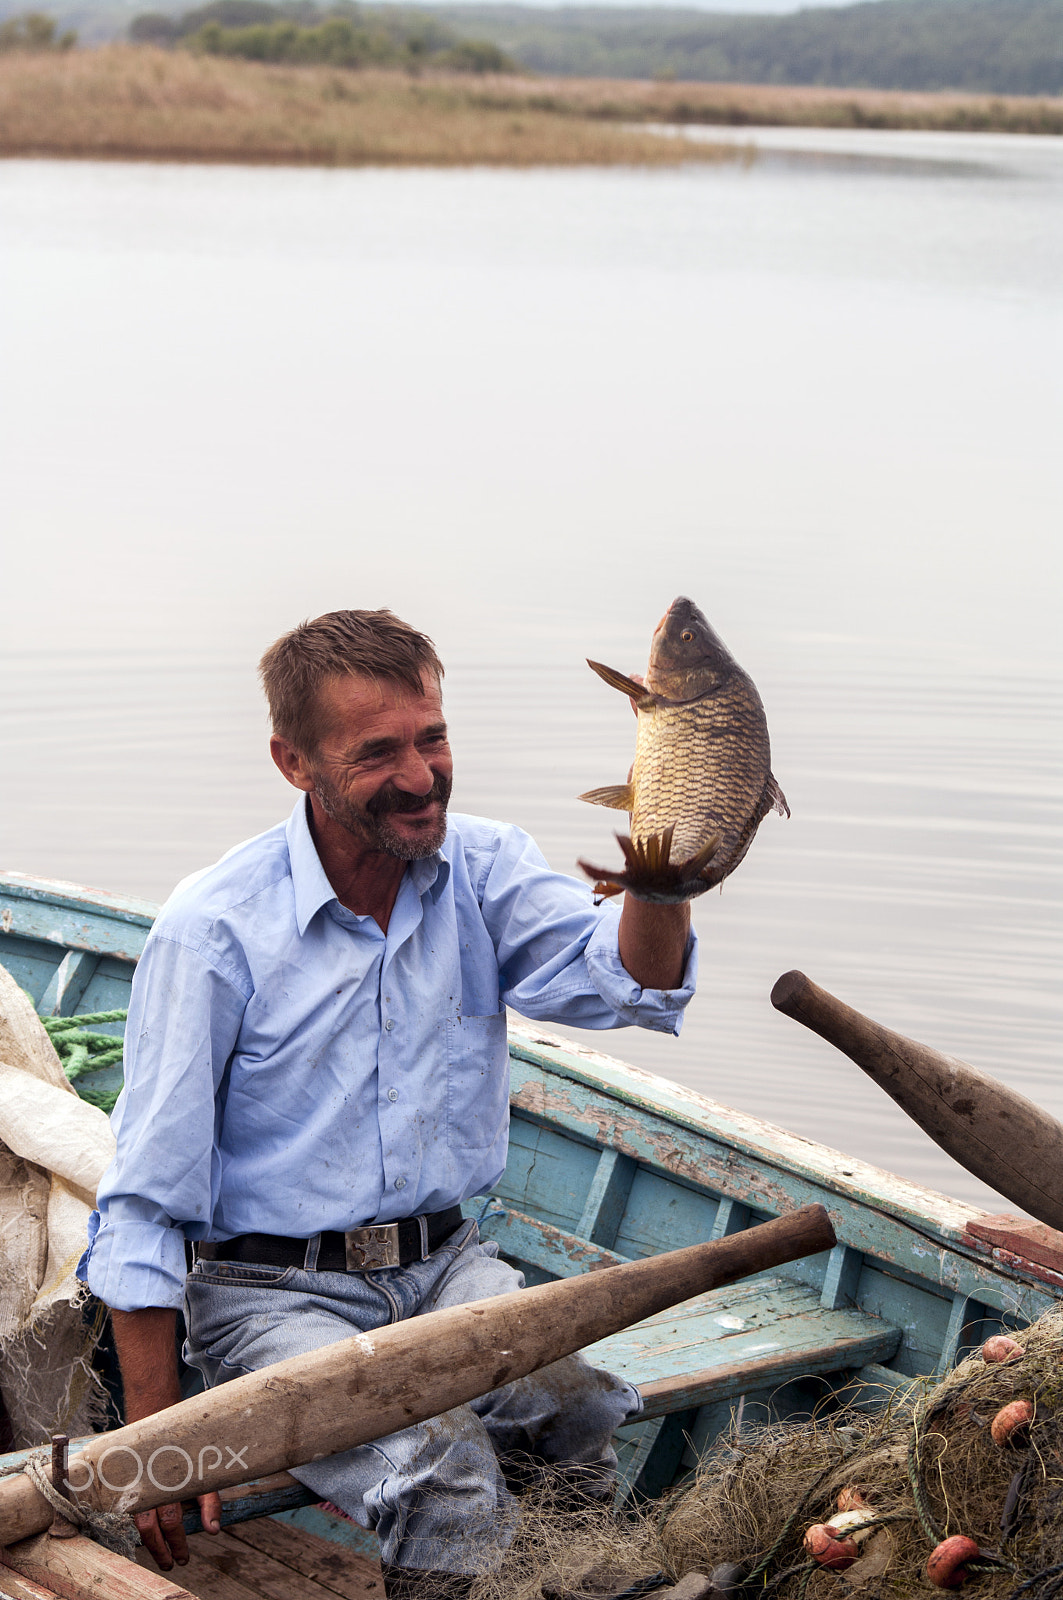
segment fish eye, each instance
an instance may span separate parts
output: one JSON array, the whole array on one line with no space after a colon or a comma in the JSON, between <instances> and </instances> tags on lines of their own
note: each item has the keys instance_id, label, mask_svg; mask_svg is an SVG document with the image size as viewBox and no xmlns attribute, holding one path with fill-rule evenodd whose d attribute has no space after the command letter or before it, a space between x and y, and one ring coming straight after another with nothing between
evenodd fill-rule
<instances>
[{"instance_id":1,"label":"fish eye","mask_svg":"<svg viewBox=\"0 0 1063 1600\"><path fill-rule=\"evenodd\" d=\"M685 642L692 642L694 635L690 630L684 630L681 635L681 639Z\"/></svg>"}]
</instances>

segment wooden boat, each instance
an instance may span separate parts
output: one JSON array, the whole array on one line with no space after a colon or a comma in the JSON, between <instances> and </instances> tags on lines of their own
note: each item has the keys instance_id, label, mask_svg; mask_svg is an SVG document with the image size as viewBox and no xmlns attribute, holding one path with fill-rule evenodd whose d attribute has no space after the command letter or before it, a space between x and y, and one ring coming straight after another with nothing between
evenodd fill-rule
<instances>
[{"instance_id":1,"label":"wooden boat","mask_svg":"<svg viewBox=\"0 0 1063 1600\"><path fill-rule=\"evenodd\" d=\"M806 1203L822 1202L839 1238L834 1250L696 1299L592 1346L588 1355L640 1385L646 1413L620 1436L620 1503L657 1496L688 1473L740 1406L748 1419L789 1418L836 1405L878 1406L916 1377L942 1373L991 1334L1028 1325L1056 1302L1063 1285L1063 1259L1047 1250L1038 1261L1015 1253L984 1213L537 1028L511 1028L512 1118L508 1166L495 1194L464 1207L533 1284L731 1234ZM250 1600L251 1593L279 1600L382 1600L372 1536L320 1506L286 1473L224 1493L226 1530L215 1538L193 1532L191 1565L173 1576L202 1600ZM144 902L8 872L0 875L0 961L32 996L41 1016L70 1016L122 1007L156 908ZM174 1598L175 1584L145 1570L129 1593ZM79 1092L119 1087L122 1068L116 1065L77 1080ZM72 1600L83 1600L76 1584L45 1581Z\"/></svg>"}]
</instances>

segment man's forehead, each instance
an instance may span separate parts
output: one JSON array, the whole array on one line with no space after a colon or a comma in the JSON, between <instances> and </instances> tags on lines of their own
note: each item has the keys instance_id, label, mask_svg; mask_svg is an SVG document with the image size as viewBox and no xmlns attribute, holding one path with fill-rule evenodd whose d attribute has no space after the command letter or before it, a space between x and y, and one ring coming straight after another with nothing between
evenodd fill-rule
<instances>
[{"instance_id":1,"label":"man's forehead","mask_svg":"<svg viewBox=\"0 0 1063 1600\"><path fill-rule=\"evenodd\" d=\"M337 675L325 681L319 693L319 703L331 727L342 726L345 732L355 732L396 715L414 715L442 718L441 686L435 674L429 670L423 675L422 690L419 694L400 681L352 674Z\"/></svg>"}]
</instances>

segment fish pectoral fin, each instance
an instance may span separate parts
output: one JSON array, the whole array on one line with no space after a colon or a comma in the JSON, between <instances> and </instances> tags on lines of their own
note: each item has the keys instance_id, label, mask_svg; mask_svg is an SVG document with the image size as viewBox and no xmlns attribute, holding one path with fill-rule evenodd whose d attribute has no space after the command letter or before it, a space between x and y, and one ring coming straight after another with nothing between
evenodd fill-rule
<instances>
[{"instance_id":1,"label":"fish pectoral fin","mask_svg":"<svg viewBox=\"0 0 1063 1600\"><path fill-rule=\"evenodd\" d=\"M628 812L632 811L634 803L634 794L630 784L620 784L600 787L586 792L577 797L580 801Z\"/></svg>"},{"instance_id":2,"label":"fish pectoral fin","mask_svg":"<svg viewBox=\"0 0 1063 1600\"><path fill-rule=\"evenodd\" d=\"M790 818L791 812L785 796L773 774L769 773L766 791L766 796L770 804L770 808L780 815Z\"/></svg>"},{"instance_id":3,"label":"fish pectoral fin","mask_svg":"<svg viewBox=\"0 0 1063 1600\"><path fill-rule=\"evenodd\" d=\"M653 700L653 696L644 685L638 683L633 679L587 657L588 664L606 683L634 699L638 703Z\"/></svg>"}]
</instances>

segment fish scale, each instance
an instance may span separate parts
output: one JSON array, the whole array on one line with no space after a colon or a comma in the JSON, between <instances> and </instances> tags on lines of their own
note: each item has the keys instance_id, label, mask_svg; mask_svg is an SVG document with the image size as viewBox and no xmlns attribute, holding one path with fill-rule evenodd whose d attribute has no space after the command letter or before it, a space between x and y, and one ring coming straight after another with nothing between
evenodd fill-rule
<instances>
[{"instance_id":1,"label":"fish scale","mask_svg":"<svg viewBox=\"0 0 1063 1600\"><path fill-rule=\"evenodd\" d=\"M636 754L630 782L587 792L581 799L631 812L631 837L618 836L628 861L626 871L616 872L579 863L605 894L625 888L642 898L668 903L689 899L722 881L743 859L764 816L773 808L789 815L789 808L770 770L770 746L763 706L753 681L733 659L695 604L684 597L677 598L654 634L649 670L644 685L591 661L600 677L635 698L639 720Z\"/></svg>"}]
</instances>

